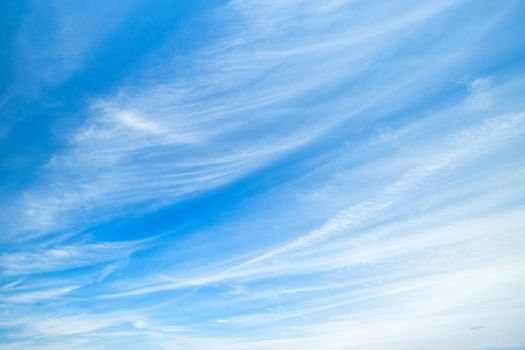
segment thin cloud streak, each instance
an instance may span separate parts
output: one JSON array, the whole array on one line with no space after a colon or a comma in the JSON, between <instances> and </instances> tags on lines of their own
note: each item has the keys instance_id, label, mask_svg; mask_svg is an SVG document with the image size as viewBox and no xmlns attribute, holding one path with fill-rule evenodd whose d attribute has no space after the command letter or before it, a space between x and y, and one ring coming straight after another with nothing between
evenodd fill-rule
<instances>
[{"instance_id":1,"label":"thin cloud streak","mask_svg":"<svg viewBox=\"0 0 525 350\"><path fill-rule=\"evenodd\" d=\"M40 249L36 252L27 252L27 251L8 253L2 253L0 256L0 266L2 269L2 274L7 276L55 271L61 271L103 263L122 259L129 256L136 251L147 247L149 243L142 241L135 242L121 242L82 244L57 246L53 248L44 249Z\"/></svg>"},{"instance_id":2,"label":"thin cloud streak","mask_svg":"<svg viewBox=\"0 0 525 350\"><path fill-rule=\"evenodd\" d=\"M520 113L489 119L478 127L461 132L442 153L434 156L404 174L380 193L375 199L357 204L331 218L319 228L289 243L271 250L214 275L182 282L171 283L158 286L154 286L106 296L112 298L141 295L169 290L209 284L232 279L238 274L242 275L242 270L290 251L302 249L312 244L349 229L354 225L364 222L400 201L404 195L411 191L417 190L423 182L440 171L449 170L475 158L481 154L493 151L507 141L523 134L523 123L525 119L525 113Z\"/></svg>"},{"instance_id":3,"label":"thin cloud streak","mask_svg":"<svg viewBox=\"0 0 525 350\"><path fill-rule=\"evenodd\" d=\"M0 162L7 170L7 196L1 198L0 305L0 349L65 349L88 350L311 349L416 350L518 348L523 344L524 287L525 173L525 120L523 52L518 39L525 31L518 24L525 7L519 0L484 4L469 0L440 0L432 3L413 0L371 1L235 0L182 5L163 0L152 7L141 1L116 5L55 4L48 8L33 4L16 7L12 38L6 37L5 104L14 115L37 114L38 124L7 123L18 139L2 138L8 160ZM43 26L17 31L33 15ZM18 40L27 38L27 60L20 56ZM39 170L23 153L38 153ZM23 74L34 77L34 84L19 84ZM93 31L88 29L109 19L112 23ZM74 28L76 20L90 18L94 19ZM17 84L24 87L24 96L17 97Z\"/></svg>"},{"instance_id":4,"label":"thin cloud streak","mask_svg":"<svg viewBox=\"0 0 525 350\"><path fill-rule=\"evenodd\" d=\"M454 2L444 1L437 4L421 6L408 11L391 23L378 25L378 19L366 14L365 21L374 29L361 40L362 30L349 24L348 32L332 45L323 48L312 56L310 52L297 53L290 58L286 48L271 57L257 57L257 52L266 52L269 46L264 40L284 40L281 46L272 43L271 47L292 45L283 35L304 26L308 28L319 25L332 35L329 23L310 23L307 19L286 17L284 22L271 20L281 10L270 6L257 14L244 4L232 4L234 11L260 18L253 23L262 24L254 31L229 31L221 41L239 43L232 47L203 49L195 59L201 62L196 77L174 77L174 82L153 85L137 92L132 89L113 99L96 102L85 126L72 137L69 150L52 158L45 169L48 175L43 185L25 193L17 205L25 217L22 231L30 232L29 238L69 227L72 223L90 225L139 210L153 210L201 192L224 185L242 177L317 139L360 109L371 107L368 101L360 106L352 106L354 113L348 113L349 106L343 105L325 114L322 119L305 118L298 124L295 116L283 125L282 116L291 116L292 110L279 104L307 95L324 86L341 80L340 72L345 67L365 64L387 49L380 47L397 33L418 25L450 6ZM302 48L312 45L311 51L316 51L317 34L313 32L300 43ZM278 124L283 129L272 136L255 136L256 129L277 129ZM324 63L328 69L316 68L315 73L304 75L303 69ZM285 8L300 8L300 2L289 2ZM363 68L348 70L348 77L362 72ZM274 70L278 70L265 79L259 78ZM303 10L311 17L313 8ZM271 28L262 23L274 23ZM142 164L155 164L147 168Z\"/></svg>"}]
</instances>

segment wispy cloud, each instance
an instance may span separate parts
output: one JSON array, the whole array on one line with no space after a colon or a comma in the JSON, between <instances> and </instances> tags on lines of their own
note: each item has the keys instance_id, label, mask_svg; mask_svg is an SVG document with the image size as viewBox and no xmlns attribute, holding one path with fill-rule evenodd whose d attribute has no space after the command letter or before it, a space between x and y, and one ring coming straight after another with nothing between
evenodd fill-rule
<instances>
[{"instance_id":1,"label":"wispy cloud","mask_svg":"<svg viewBox=\"0 0 525 350\"><path fill-rule=\"evenodd\" d=\"M8 253L2 253L0 256L0 265L2 269L2 274L7 275L28 274L55 271L60 271L98 264L110 261L120 260L127 257L134 252L147 246L147 243L141 242L113 242L111 243L103 243L64 245L46 249L38 249L38 251L27 251Z\"/></svg>"},{"instance_id":2,"label":"wispy cloud","mask_svg":"<svg viewBox=\"0 0 525 350\"><path fill-rule=\"evenodd\" d=\"M518 136L523 133L523 123L525 119L525 114L520 114L491 119L487 121L481 127L461 133L451 148L435 156L431 155L430 159L404 174L397 180L380 193L376 198L363 203L359 203L336 215L319 228L291 242L276 248L243 263L233 269L241 268L257 263L294 249L299 249L341 231L348 229L353 225L364 221L390 207L402 198L405 193L418 187L428 178L443 169L448 169L458 166L463 162L496 145L509 138Z\"/></svg>"},{"instance_id":3,"label":"wispy cloud","mask_svg":"<svg viewBox=\"0 0 525 350\"><path fill-rule=\"evenodd\" d=\"M116 294L111 297L131 296L208 284L231 279L244 275L242 270L290 251L304 248L329 237L346 231L357 225L364 223L402 200L404 196L422 186L427 179L441 171L449 171L477 157L481 154L493 151L510 139L520 136L524 131L525 114L520 113L487 120L480 126L460 132L442 152L430 156L419 165L405 173L382 191L374 198L365 202L358 203L332 217L320 227L290 242L241 263L216 274L199 278L147 287Z\"/></svg>"},{"instance_id":4,"label":"wispy cloud","mask_svg":"<svg viewBox=\"0 0 525 350\"><path fill-rule=\"evenodd\" d=\"M3 301L6 303L27 303L60 297L80 287L78 286L71 286L71 287L56 289L35 291L33 292L22 293L9 296L3 296Z\"/></svg>"},{"instance_id":5,"label":"wispy cloud","mask_svg":"<svg viewBox=\"0 0 525 350\"><path fill-rule=\"evenodd\" d=\"M525 103L521 97L525 83L520 42L522 3L512 0L503 4L453 0L426 2L412 0L374 1L236 0L188 5L160 2L154 7L140 1L126 5L28 5L20 32L13 31L13 54L33 53L20 76L36 70L34 103L71 104L72 124L47 122L49 109L34 107L43 124L20 133L22 138L5 149L40 143L40 129L52 130L58 140L44 150L47 162L37 172L20 170L20 179L0 201L2 234L0 240L0 349L255 349L480 349L518 347L525 343L522 331L525 229L524 178ZM49 27L40 35L26 24L49 12ZM22 116L28 105L14 94L7 101ZM19 43L42 37L22 50Z\"/></svg>"},{"instance_id":6,"label":"wispy cloud","mask_svg":"<svg viewBox=\"0 0 525 350\"><path fill-rule=\"evenodd\" d=\"M246 3L232 3L227 11L240 12L239 23L227 28L225 37L211 47L205 47L192 58L199 65L188 70L191 74L173 75L167 67L168 76L161 84L147 82L141 90L130 87L114 98L96 102L86 125L73 136L68 150L53 157L46 168L46 178L41 186L26 192L18 204L24 218L24 224L15 230L37 233L43 233L68 227L74 223L87 225L130 213L164 206L193 194L229 183L316 139L358 111L363 112L379 102L366 98L377 89L369 87L352 102L338 101L322 112L323 118L316 117L303 108L296 110L282 103L322 90L324 86L342 81L341 71L347 71L343 78L363 74L365 69L395 42L401 32L414 30L427 19L438 14L453 2L445 1L430 5L396 9L402 16L394 20L384 12L377 17L365 11L361 20L372 29L364 34L361 26L345 22L337 10L324 10L335 16L329 23L321 18L312 22L317 6L301 8L304 4L297 2L282 4L290 14L295 10L305 13L301 16L280 18L283 9L267 4L257 11ZM319 25L324 36L337 36L333 43L319 44ZM306 32L304 38L295 43L285 33L295 36L298 29ZM402 80L386 93L391 94L405 88ZM331 27L334 21L345 27L342 32ZM257 17L245 24L242 16ZM271 133L259 133L258 130L275 130ZM320 100L320 107L327 102Z\"/></svg>"}]
</instances>

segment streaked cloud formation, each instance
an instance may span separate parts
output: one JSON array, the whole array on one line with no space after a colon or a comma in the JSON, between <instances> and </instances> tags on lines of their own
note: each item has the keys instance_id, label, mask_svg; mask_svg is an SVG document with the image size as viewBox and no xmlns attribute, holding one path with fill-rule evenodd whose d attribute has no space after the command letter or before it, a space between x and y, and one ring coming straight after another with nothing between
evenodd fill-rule
<instances>
[{"instance_id":1,"label":"streaked cloud formation","mask_svg":"<svg viewBox=\"0 0 525 350\"><path fill-rule=\"evenodd\" d=\"M143 1L91 4L48 2L7 6L10 22L4 51L9 50L0 106L6 118L0 127L2 170L0 277L0 349L480 349L524 349L525 339L521 330L525 312L525 235L525 157L525 80L522 19L525 7L519 0L496 3L454 0L421 1L242 1L198 3L161 1L156 8Z\"/></svg>"}]
</instances>

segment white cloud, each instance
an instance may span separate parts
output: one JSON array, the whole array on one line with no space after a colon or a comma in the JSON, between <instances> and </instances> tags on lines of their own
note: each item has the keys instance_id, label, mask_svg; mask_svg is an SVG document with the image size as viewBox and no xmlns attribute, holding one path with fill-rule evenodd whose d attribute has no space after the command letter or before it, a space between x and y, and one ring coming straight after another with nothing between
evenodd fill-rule
<instances>
[{"instance_id":1,"label":"white cloud","mask_svg":"<svg viewBox=\"0 0 525 350\"><path fill-rule=\"evenodd\" d=\"M119 242L65 245L57 246L53 248L41 248L36 251L23 251L8 253L7 252L0 254L0 263L3 275L11 275L26 274L65 270L93 265L125 258L137 250L147 247L148 242L140 241L133 242Z\"/></svg>"},{"instance_id":2,"label":"white cloud","mask_svg":"<svg viewBox=\"0 0 525 350\"><path fill-rule=\"evenodd\" d=\"M376 87L366 86L349 101L337 98L327 106L322 100L317 108L325 107L314 115L306 109L283 105L291 100L314 94L325 86L358 76L400 39L399 33L415 30L428 19L444 10L454 2L450 1L419 5L412 8L392 7L401 16L393 18L390 12L372 14L365 11L356 23L346 21L346 17L333 9L331 21L314 15L318 7L294 1L277 6L267 3L256 8L246 2L233 2L219 15L229 17L233 13L240 14L224 31L224 36L216 43L197 51L188 60L199 64L173 75L171 66L178 63L169 59L157 72L162 82L147 81L138 89L130 86L115 97L96 102L84 127L73 135L68 149L54 156L46 167L42 185L29 190L12 206L22 211L23 223L9 225L13 232L9 237L25 238L71 227L87 226L116 217L152 210L175 202L194 194L224 185L260 168L322 136L341 122L378 104ZM390 98L414 81L433 73L420 66L421 74L406 76L382 92L383 99ZM319 34L332 38L319 44ZM448 64L446 60L439 60L433 68ZM333 23L343 26L341 30L334 31ZM296 39L298 29L305 34ZM297 9L300 16L290 16ZM260 130L274 130L266 134Z\"/></svg>"}]
</instances>

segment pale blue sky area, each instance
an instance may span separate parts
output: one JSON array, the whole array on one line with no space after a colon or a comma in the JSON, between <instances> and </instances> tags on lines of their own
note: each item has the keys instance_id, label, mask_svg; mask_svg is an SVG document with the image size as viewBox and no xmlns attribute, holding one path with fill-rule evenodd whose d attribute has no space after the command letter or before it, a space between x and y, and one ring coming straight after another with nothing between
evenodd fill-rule
<instances>
[{"instance_id":1,"label":"pale blue sky area","mask_svg":"<svg viewBox=\"0 0 525 350\"><path fill-rule=\"evenodd\" d=\"M224 1L57 1L38 1L3 1L0 5L0 319L0 350L39 349L117 350L150 349L175 350L318 350L525 350L525 95L525 2L518 0L492 1L236 0Z\"/></svg>"}]
</instances>

